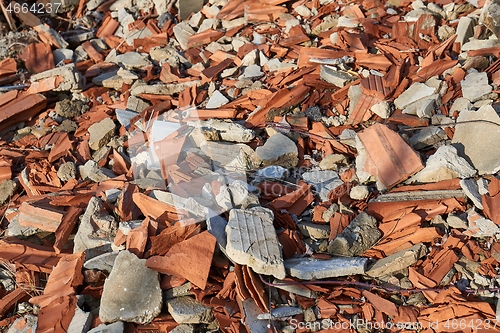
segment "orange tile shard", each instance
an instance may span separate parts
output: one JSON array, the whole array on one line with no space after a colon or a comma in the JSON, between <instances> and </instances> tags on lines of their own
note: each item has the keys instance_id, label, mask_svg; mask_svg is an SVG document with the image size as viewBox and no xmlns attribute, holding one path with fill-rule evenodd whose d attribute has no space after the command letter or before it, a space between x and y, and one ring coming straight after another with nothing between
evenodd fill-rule
<instances>
[{"instance_id":1,"label":"orange tile shard","mask_svg":"<svg viewBox=\"0 0 500 333\"><path fill-rule=\"evenodd\" d=\"M146 266L161 273L174 275L185 278L201 289L205 289L216 243L215 237L206 231L172 246L165 256L154 256L149 258L146 263Z\"/></svg>"},{"instance_id":2,"label":"orange tile shard","mask_svg":"<svg viewBox=\"0 0 500 333\"><path fill-rule=\"evenodd\" d=\"M418 154L395 132L389 129L386 125L380 124L375 124L370 127L358 133L358 137L366 151L366 162L364 166L364 171L376 176L382 184L389 188L405 180L417 172L424 168L424 166Z\"/></svg>"}]
</instances>

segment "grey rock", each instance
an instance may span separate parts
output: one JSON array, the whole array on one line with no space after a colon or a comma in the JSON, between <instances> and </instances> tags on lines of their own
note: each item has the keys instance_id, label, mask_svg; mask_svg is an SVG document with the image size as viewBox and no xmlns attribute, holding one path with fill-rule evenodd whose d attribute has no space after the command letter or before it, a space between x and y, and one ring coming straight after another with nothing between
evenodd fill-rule
<instances>
[{"instance_id":1,"label":"grey rock","mask_svg":"<svg viewBox=\"0 0 500 333\"><path fill-rule=\"evenodd\" d=\"M247 128L241 125L228 120L211 119L204 121L189 121L188 126L200 129L203 135L203 140L216 141L225 141L245 143L250 141L255 138L255 134L253 130Z\"/></svg>"},{"instance_id":2,"label":"grey rock","mask_svg":"<svg viewBox=\"0 0 500 333\"><path fill-rule=\"evenodd\" d=\"M311 106L307 108L305 112L306 116L311 120L317 122L321 121L323 116L319 107L317 106Z\"/></svg>"},{"instance_id":3,"label":"grey rock","mask_svg":"<svg viewBox=\"0 0 500 333\"><path fill-rule=\"evenodd\" d=\"M370 110L377 115L383 119L386 119L390 117L391 113L391 109L390 105L387 101L383 101L381 102L376 104L371 107Z\"/></svg>"},{"instance_id":4,"label":"grey rock","mask_svg":"<svg viewBox=\"0 0 500 333\"><path fill-rule=\"evenodd\" d=\"M209 99L207 104L206 107L208 109L215 109L220 107L228 103L229 99L227 98L221 93L217 90L216 90Z\"/></svg>"},{"instance_id":5,"label":"grey rock","mask_svg":"<svg viewBox=\"0 0 500 333\"><path fill-rule=\"evenodd\" d=\"M482 199L481 201L481 196L479 193L478 185L474 178L469 178L467 179L461 179L460 181L460 185L466 195L473 203L478 209L483 210Z\"/></svg>"},{"instance_id":6,"label":"grey rock","mask_svg":"<svg viewBox=\"0 0 500 333\"><path fill-rule=\"evenodd\" d=\"M472 108L472 104L468 99L461 97L456 99L455 99L450 110L450 114L451 114L455 111L471 110Z\"/></svg>"},{"instance_id":7,"label":"grey rock","mask_svg":"<svg viewBox=\"0 0 500 333\"><path fill-rule=\"evenodd\" d=\"M489 184L487 180L483 178L479 178L477 181L478 191L480 195L484 195L489 193L488 187L488 183Z\"/></svg>"},{"instance_id":8,"label":"grey rock","mask_svg":"<svg viewBox=\"0 0 500 333\"><path fill-rule=\"evenodd\" d=\"M39 228L21 226L19 222L19 215L16 215L11 219L7 228L7 236L19 236L26 237L37 234L38 233L42 231Z\"/></svg>"},{"instance_id":9,"label":"grey rock","mask_svg":"<svg viewBox=\"0 0 500 333\"><path fill-rule=\"evenodd\" d=\"M181 297L175 298L166 302L168 308L168 312L172 315L173 319L179 324L189 324L210 323L214 318L212 312L212 308L204 305L198 302L190 296L185 296Z\"/></svg>"},{"instance_id":10,"label":"grey rock","mask_svg":"<svg viewBox=\"0 0 500 333\"><path fill-rule=\"evenodd\" d=\"M74 51L70 49L57 49L53 51L54 62L56 66L60 63L64 61L64 60L68 60L73 61L73 59Z\"/></svg>"},{"instance_id":11,"label":"grey rock","mask_svg":"<svg viewBox=\"0 0 500 333\"><path fill-rule=\"evenodd\" d=\"M457 36L455 42L459 42L461 46L467 42L468 42L470 38L474 36L474 30L475 20L470 17L464 16L459 19L459 21L456 32Z\"/></svg>"},{"instance_id":12,"label":"grey rock","mask_svg":"<svg viewBox=\"0 0 500 333\"><path fill-rule=\"evenodd\" d=\"M86 210L84 214L81 218L80 225L74 239L74 253L84 251L86 252L86 260L89 260L105 252L111 252L112 246L118 227L118 223L104 209L101 200L96 197L92 197L89 202Z\"/></svg>"},{"instance_id":13,"label":"grey rock","mask_svg":"<svg viewBox=\"0 0 500 333\"><path fill-rule=\"evenodd\" d=\"M77 306L75 309L75 313L68 327L67 332L70 333L87 333L89 330L92 323L93 316L90 312L86 312L82 310Z\"/></svg>"},{"instance_id":14,"label":"grey rock","mask_svg":"<svg viewBox=\"0 0 500 333\"><path fill-rule=\"evenodd\" d=\"M259 167L262 162L257 153L247 145L221 142L217 142L205 141L200 147L203 153L209 157L212 161L214 171L221 172L225 170L231 171L232 173L239 172L243 170L250 170L259 168Z\"/></svg>"},{"instance_id":15,"label":"grey rock","mask_svg":"<svg viewBox=\"0 0 500 333\"><path fill-rule=\"evenodd\" d=\"M286 136L280 133L277 133L268 139L263 146L257 147L255 151L262 161L264 166L274 165L278 165L287 168L296 166L298 162L298 150L296 144L290 139Z\"/></svg>"},{"instance_id":16,"label":"grey rock","mask_svg":"<svg viewBox=\"0 0 500 333\"><path fill-rule=\"evenodd\" d=\"M3 180L0 184L0 206L3 205L9 201L9 200L15 192L17 188L17 184L15 181L7 179L8 180Z\"/></svg>"},{"instance_id":17,"label":"grey rock","mask_svg":"<svg viewBox=\"0 0 500 333\"><path fill-rule=\"evenodd\" d=\"M152 63L143 55L137 52L128 52L126 53L117 55L116 57L116 61L127 69L129 70L138 69L142 69L145 67L152 65Z\"/></svg>"},{"instance_id":18,"label":"grey rock","mask_svg":"<svg viewBox=\"0 0 500 333\"><path fill-rule=\"evenodd\" d=\"M495 34L497 38L500 38L500 1L496 0L493 0L486 3L483 9L482 14L480 19L480 23L484 24L487 28Z\"/></svg>"},{"instance_id":19,"label":"grey rock","mask_svg":"<svg viewBox=\"0 0 500 333\"><path fill-rule=\"evenodd\" d=\"M182 197L172 193L158 190L154 190L150 192L150 196L160 201L176 207L176 209L187 211L193 215L197 218L206 216L207 212L206 208L201 205L191 197L187 198Z\"/></svg>"},{"instance_id":20,"label":"grey rock","mask_svg":"<svg viewBox=\"0 0 500 333\"><path fill-rule=\"evenodd\" d=\"M323 260L311 258L293 258L285 260L285 267L288 274L303 280L321 279L328 278L360 274L364 274L368 262L368 258L354 257L334 257L327 260Z\"/></svg>"},{"instance_id":21,"label":"grey rock","mask_svg":"<svg viewBox=\"0 0 500 333\"><path fill-rule=\"evenodd\" d=\"M243 310L243 315L245 319L245 324L248 329L250 333L265 333L269 331L267 327L268 321L261 320L260 316L264 315L260 309L252 298L248 298L241 303Z\"/></svg>"},{"instance_id":22,"label":"grey rock","mask_svg":"<svg viewBox=\"0 0 500 333\"><path fill-rule=\"evenodd\" d=\"M179 12L180 17L181 21L185 20L190 14L198 12L203 8L204 2L203 0L180 0L178 4Z\"/></svg>"},{"instance_id":23,"label":"grey rock","mask_svg":"<svg viewBox=\"0 0 500 333\"><path fill-rule=\"evenodd\" d=\"M88 160L83 166L79 166L79 173L82 179L86 180L89 179L95 182L101 182L115 177L114 173L110 170L105 168L99 168L96 162L92 160Z\"/></svg>"},{"instance_id":24,"label":"grey rock","mask_svg":"<svg viewBox=\"0 0 500 333\"><path fill-rule=\"evenodd\" d=\"M425 168L423 169L408 180L408 183L415 182L427 183L456 178L463 178L472 177L476 172L465 159L459 156L455 147L451 146L441 146L435 153L428 158Z\"/></svg>"},{"instance_id":25,"label":"grey rock","mask_svg":"<svg viewBox=\"0 0 500 333\"><path fill-rule=\"evenodd\" d=\"M446 221L449 227L459 229L467 229L467 225L466 221L461 218L460 217L453 214L449 214Z\"/></svg>"},{"instance_id":26,"label":"grey rock","mask_svg":"<svg viewBox=\"0 0 500 333\"><path fill-rule=\"evenodd\" d=\"M135 87L132 87L130 91L132 96L137 96L141 94L167 95L177 94L183 91L187 88L195 85L199 85L201 81L196 80L192 81L172 84L166 84L144 85L139 85Z\"/></svg>"},{"instance_id":27,"label":"grey rock","mask_svg":"<svg viewBox=\"0 0 500 333\"><path fill-rule=\"evenodd\" d=\"M262 178L269 179L282 179L286 175L287 169L280 166L276 166L272 165L258 170L255 172L255 176Z\"/></svg>"},{"instance_id":28,"label":"grey rock","mask_svg":"<svg viewBox=\"0 0 500 333\"><path fill-rule=\"evenodd\" d=\"M363 92L360 84L356 85L354 85L350 86L348 91L349 103L349 114L351 114L354 110Z\"/></svg>"},{"instance_id":29,"label":"grey rock","mask_svg":"<svg viewBox=\"0 0 500 333\"><path fill-rule=\"evenodd\" d=\"M130 126L130 121L138 115L139 115L139 113L127 110L115 109L115 112L118 120L120 124L126 127Z\"/></svg>"},{"instance_id":30,"label":"grey rock","mask_svg":"<svg viewBox=\"0 0 500 333\"><path fill-rule=\"evenodd\" d=\"M120 321L121 322L116 322L111 324L105 325L107 324L101 324L97 326L97 327L87 332L88 333L123 333L124 331L124 323Z\"/></svg>"},{"instance_id":31,"label":"grey rock","mask_svg":"<svg viewBox=\"0 0 500 333\"><path fill-rule=\"evenodd\" d=\"M256 207L246 210L232 209L229 214L229 220L226 227L227 239L226 253L231 260L242 265L249 265L255 272L268 275L272 275L280 279L285 278L285 272L281 250L273 223L274 214L271 210L261 207Z\"/></svg>"},{"instance_id":32,"label":"grey rock","mask_svg":"<svg viewBox=\"0 0 500 333\"><path fill-rule=\"evenodd\" d=\"M114 135L115 129L115 125L112 119L106 118L99 122L92 125L88 128L90 135L89 145L92 150L97 150L106 145Z\"/></svg>"},{"instance_id":33,"label":"grey rock","mask_svg":"<svg viewBox=\"0 0 500 333\"><path fill-rule=\"evenodd\" d=\"M346 72L337 70L335 67L326 65L320 65L320 78L325 81L334 85L340 88L344 87L346 84L355 79L355 77Z\"/></svg>"},{"instance_id":34,"label":"grey rock","mask_svg":"<svg viewBox=\"0 0 500 333\"><path fill-rule=\"evenodd\" d=\"M58 176L60 180L65 182L76 178L76 167L74 163L73 162L69 162L62 164L59 168L56 175Z\"/></svg>"},{"instance_id":35,"label":"grey rock","mask_svg":"<svg viewBox=\"0 0 500 333\"><path fill-rule=\"evenodd\" d=\"M183 325L179 325L173 329L168 332L172 333L194 333L194 327L193 325L181 324Z\"/></svg>"},{"instance_id":36,"label":"grey rock","mask_svg":"<svg viewBox=\"0 0 500 333\"><path fill-rule=\"evenodd\" d=\"M369 194L368 187L364 185L355 185L351 190L349 194L350 198L354 200L363 200L368 197Z\"/></svg>"},{"instance_id":37,"label":"grey rock","mask_svg":"<svg viewBox=\"0 0 500 333\"><path fill-rule=\"evenodd\" d=\"M181 22L177 24L176 24L173 29L174 34L177 41L180 45L183 50L187 50L187 46L190 36L195 35L195 31L191 28L187 22Z\"/></svg>"},{"instance_id":38,"label":"grey rock","mask_svg":"<svg viewBox=\"0 0 500 333\"><path fill-rule=\"evenodd\" d=\"M370 248L378 241L381 236L381 234L377 227L377 222L375 218L363 212L356 217L336 238L332 240L328 246L328 252L334 255L343 256L356 256L361 254L365 251Z\"/></svg>"},{"instance_id":39,"label":"grey rock","mask_svg":"<svg viewBox=\"0 0 500 333\"><path fill-rule=\"evenodd\" d=\"M305 288L299 285L288 285L285 281L277 280L277 279L272 282L275 284L277 284L276 288L281 289L300 296L308 298L313 298L313 299L317 298L318 294L318 293L307 288Z\"/></svg>"},{"instance_id":40,"label":"grey rock","mask_svg":"<svg viewBox=\"0 0 500 333\"><path fill-rule=\"evenodd\" d=\"M409 248L395 253L377 261L377 262L366 271L366 275L373 277L379 277L397 272L414 264L427 253L426 245L419 243Z\"/></svg>"},{"instance_id":41,"label":"grey rock","mask_svg":"<svg viewBox=\"0 0 500 333\"><path fill-rule=\"evenodd\" d=\"M312 184L315 189L318 193L321 200L324 201L329 201L328 195L330 191L334 189L343 184L343 181L339 177L337 172L330 170L316 170L314 171L310 171L303 173L302 177L308 184Z\"/></svg>"},{"instance_id":42,"label":"grey rock","mask_svg":"<svg viewBox=\"0 0 500 333\"><path fill-rule=\"evenodd\" d=\"M405 201L428 200L433 200L450 198L457 197L464 197L465 193L461 190L436 190L434 191L422 191L400 192L388 193L380 195L375 199L370 200L370 202L398 202Z\"/></svg>"},{"instance_id":43,"label":"grey rock","mask_svg":"<svg viewBox=\"0 0 500 333\"><path fill-rule=\"evenodd\" d=\"M145 109L150 106L149 104L140 98L139 98L135 96L130 96L127 100L127 110L129 110L137 112L141 112Z\"/></svg>"},{"instance_id":44,"label":"grey rock","mask_svg":"<svg viewBox=\"0 0 500 333\"><path fill-rule=\"evenodd\" d=\"M116 258L118 256L118 252L108 252L110 253L105 253L85 261L84 266L85 269L89 269L111 272Z\"/></svg>"},{"instance_id":45,"label":"grey rock","mask_svg":"<svg viewBox=\"0 0 500 333\"><path fill-rule=\"evenodd\" d=\"M112 271L104 284L103 292L100 304L99 315L100 319L104 322L126 321L141 324L146 324L150 322L161 312L162 302L162 295L160 287L158 272L147 268L145 259L140 259L135 255L126 250L119 253L115 260Z\"/></svg>"},{"instance_id":46,"label":"grey rock","mask_svg":"<svg viewBox=\"0 0 500 333\"><path fill-rule=\"evenodd\" d=\"M243 73L243 77L246 78L256 78L260 77L265 74L261 71L261 70L260 66L256 65L251 65L247 67L246 67Z\"/></svg>"},{"instance_id":47,"label":"grey rock","mask_svg":"<svg viewBox=\"0 0 500 333\"><path fill-rule=\"evenodd\" d=\"M301 222L297 224L297 226L303 235L314 239L328 239L330 234L330 228L329 224L320 224L308 222Z\"/></svg>"},{"instance_id":48,"label":"grey rock","mask_svg":"<svg viewBox=\"0 0 500 333\"><path fill-rule=\"evenodd\" d=\"M62 76L65 80L57 86L53 91L78 91L82 90L85 84L85 79L76 69L76 65L72 63L67 65L49 70L36 74L32 75L30 78L31 82L34 83L44 79L53 77L58 76Z\"/></svg>"},{"instance_id":49,"label":"grey rock","mask_svg":"<svg viewBox=\"0 0 500 333\"><path fill-rule=\"evenodd\" d=\"M461 82L462 92L463 97L467 99L472 102L478 101L492 92L492 87L488 83L488 77L486 72L478 72L474 69L471 69L466 76Z\"/></svg>"},{"instance_id":50,"label":"grey rock","mask_svg":"<svg viewBox=\"0 0 500 333\"><path fill-rule=\"evenodd\" d=\"M302 314L304 313L304 310L298 307L286 306L278 306L280 307L272 308L270 313L266 313L258 315L257 318L260 320L266 320L284 318Z\"/></svg>"},{"instance_id":51,"label":"grey rock","mask_svg":"<svg viewBox=\"0 0 500 333\"><path fill-rule=\"evenodd\" d=\"M404 92L397 98L394 101L395 107L402 110L411 104L421 99L433 95L437 89L430 87L423 83L417 82L413 84Z\"/></svg>"},{"instance_id":52,"label":"grey rock","mask_svg":"<svg viewBox=\"0 0 500 333\"><path fill-rule=\"evenodd\" d=\"M414 149L420 149L435 145L442 141L446 140L448 138L444 130L439 127L426 127L414 133L414 135L410 138L410 142Z\"/></svg>"},{"instance_id":53,"label":"grey rock","mask_svg":"<svg viewBox=\"0 0 500 333\"><path fill-rule=\"evenodd\" d=\"M165 300L168 300L173 299L178 297L189 296L193 294L190 292L191 286L191 284L192 283L188 282L180 286L168 289L164 292L164 296Z\"/></svg>"},{"instance_id":54,"label":"grey rock","mask_svg":"<svg viewBox=\"0 0 500 333\"><path fill-rule=\"evenodd\" d=\"M344 155L340 154L331 154L326 156L320 161L319 166L321 170L337 170L338 168L338 164L343 164L347 162L347 158Z\"/></svg>"},{"instance_id":55,"label":"grey rock","mask_svg":"<svg viewBox=\"0 0 500 333\"><path fill-rule=\"evenodd\" d=\"M207 218L207 228L210 234L212 234L216 238L218 246L224 253L227 243L227 235L226 231L227 221L219 215L216 215L211 217Z\"/></svg>"},{"instance_id":56,"label":"grey rock","mask_svg":"<svg viewBox=\"0 0 500 333\"><path fill-rule=\"evenodd\" d=\"M500 150L497 149L497 143L500 142L500 119L492 106L483 106L476 111L462 111L458 118L452 142L457 149L460 156L466 157L477 170L479 175L494 174L500 170ZM468 122L463 124L460 122Z\"/></svg>"}]
</instances>

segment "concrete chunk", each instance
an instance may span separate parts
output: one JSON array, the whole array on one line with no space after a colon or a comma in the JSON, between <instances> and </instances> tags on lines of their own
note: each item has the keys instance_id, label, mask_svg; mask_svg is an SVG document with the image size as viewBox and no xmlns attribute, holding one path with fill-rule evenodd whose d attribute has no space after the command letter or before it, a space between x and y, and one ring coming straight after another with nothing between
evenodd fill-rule
<instances>
[{"instance_id":1,"label":"concrete chunk","mask_svg":"<svg viewBox=\"0 0 500 333\"><path fill-rule=\"evenodd\" d=\"M229 99L225 97L222 93L217 90L216 90L209 99L209 100L206 106L207 109L215 109L220 107L228 103Z\"/></svg>"},{"instance_id":2,"label":"concrete chunk","mask_svg":"<svg viewBox=\"0 0 500 333\"><path fill-rule=\"evenodd\" d=\"M173 29L174 34L177 41L180 45L183 50L186 50L189 39L189 37L195 34L195 31L191 28L187 22L181 22L177 24L176 24Z\"/></svg>"},{"instance_id":3,"label":"concrete chunk","mask_svg":"<svg viewBox=\"0 0 500 333\"><path fill-rule=\"evenodd\" d=\"M467 179L461 179L460 181L460 185L466 195L473 203L478 209L483 210L483 208L481 196L479 192L478 183L473 178L469 178Z\"/></svg>"},{"instance_id":4,"label":"concrete chunk","mask_svg":"<svg viewBox=\"0 0 500 333\"><path fill-rule=\"evenodd\" d=\"M238 264L250 266L254 271L261 274L272 275L279 279L285 278L285 272L281 250L273 224L274 213L269 209L261 207L255 207L247 210L232 209L229 214L229 220L226 228L227 238L227 242L226 251L229 258Z\"/></svg>"},{"instance_id":5,"label":"concrete chunk","mask_svg":"<svg viewBox=\"0 0 500 333\"><path fill-rule=\"evenodd\" d=\"M245 143L250 141L256 137L254 131L234 122L230 121L214 119L204 121L189 121L187 124L192 127L201 129L203 136L202 140L219 141L225 141Z\"/></svg>"},{"instance_id":6,"label":"concrete chunk","mask_svg":"<svg viewBox=\"0 0 500 333\"><path fill-rule=\"evenodd\" d=\"M30 78L31 82L34 83L44 79L53 77L60 76L64 79L53 91L77 91L82 90L85 84L85 79L78 71L75 66L76 65L72 63L67 65L59 67L46 71L33 75Z\"/></svg>"},{"instance_id":7,"label":"concrete chunk","mask_svg":"<svg viewBox=\"0 0 500 333\"><path fill-rule=\"evenodd\" d=\"M493 174L500 170L500 150L497 148L500 141L500 118L491 105L486 105L481 107L476 111L461 111L457 120L457 124L453 138L452 143L457 149L459 155L466 158L478 171L478 175ZM468 122L463 124L460 122Z\"/></svg>"},{"instance_id":8,"label":"concrete chunk","mask_svg":"<svg viewBox=\"0 0 500 333\"><path fill-rule=\"evenodd\" d=\"M394 101L395 107L402 110L411 104L421 99L433 95L437 89L430 87L423 83L417 82L413 84L404 92L397 98Z\"/></svg>"},{"instance_id":9,"label":"concrete chunk","mask_svg":"<svg viewBox=\"0 0 500 333\"><path fill-rule=\"evenodd\" d=\"M418 261L422 257L428 252L424 244L420 243L411 247L411 248L400 251L382 259L378 260L365 274L371 277L379 277L393 273L399 271L412 265Z\"/></svg>"},{"instance_id":10,"label":"concrete chunk","mask_svg":"<svg viewBox=\"0 0 500 333\"><path fill-rule=\"evenodd\" d=\"M322 201L328 201L328 195L330 191L334 189L343 184L343 181L339 177L337 172L330 170L316 170L314 171L310 171L303 173L302 177L308 184L312 184L317 192L318 192L319 196Z\"/></svg>"},{"instance_id":11,"label":"concrete chunk","mask_svg":"<svg viewBox=\"0 0 500 333\"><path fill-rule=\"evenodd\" d=\"M117 55L116 58L116 62L120 64L129 70L138 69L142 69L145 67L152 65L152 64L144 55L137 52L128 52L126 53Z\"/></svg>"},{"instance_id":12,"label":"concrete chunk","mask_svg":"<svg viewBox=\"0 0 500 333\"><path fill-rule=\"evenodd\" d=\"M297 224L297 226L303 235L314 239L328 239L330 234L330 225L328 224L320 224L308 222L302 222Z\"/></svg>"},{"instance_id":13,"label":"concrete chunk","mask_svg":"<svg viewBox=\"0 0 500 333\"><path fill-rule=\"evenodd\" d=\"M355 77L346 72L337 70L334 67L326 65L320 65L320 78L325 81L330 83L340 88L344 87L346 84L355 79Z\"/></svg>"},{"instance_id":14,"label":"concrete chunk","mask_svg":"<svg viewBox=\"0 0 500 333\"><path fill-rule=\"evenodd\" d=\"M168 308L168 312L172 315L173 319L179 324L189 324L210 323L214 318L212 312L212 308L204 305L198 302L190 296L184 296L168 300L166 303Z\"/></svg>"},{"instance_id":15,"label":"concrete chunk","mask_svg":"<svg viewBox=\"0 0 500 333\"><path fill-rule=\"evenodd\" d=\"M478 101L487 95L491 93L493 89L488 83L488 77L486 72L478 72L474 69L469 71L464 80L461 81L462 93L463 97L467 99L472 102Z\"/></svg>"},{"instance_id":16,"label":"concrete chunk","mask_svg":"<svg viewBox=\"0 0 500 333\"><path fill-rule=\"evenodd\" d=\"M458 156L457 151L454 146L441 146L434 154L430 156L426 163L425 169L423 169L408 180L409 183L414 182L418 182L425 183L434 182L456 178L463 178L472 177L476 172L464 158Z\"/></svg>"},{"instance_id":17,"label":"concrete chunk","mask_svg":"<svg viewBox=\"0 0 500 333\"><path fill-rule=\"evenodd\" d=\"M285 268L288 274L303 280L321 279L360 274L364 274L368 259L359 257L334 257L328 260L323 260L311 258L293 258L285 260Z\"/></svg>"},{"instance_id":18,"label":"concrete chunk","mask_svg":"<svg viewBox=\"0 0 500 333\"><path fill-rule=\"evenodd\" d=\"M9 199L15 192L17 188L17 184L13 180L7 179L8 180L3 180L0 184L0 206L5 204Z\"/></svg>"},{"instance_id":19,"label":"concrete chunk","mask_svg":"<svg viewBox=\"0 0 500 333\"><path fill-rule=\"evenodd\" d=\"M245 319L245 323L247 327L251 333L267 333L268 331L267 325L269 321L261 320L260 316L264 315L261 309L256 304L254 299L248 298L242 302L243 314Z\"/></svg>"},{"instance_id":20,"label":"concrete chunk","mask_svg":"<svg viewBox=\"0 0 500 333\"><path fill-rule=\"evenodd\" d=\"M68 181L72 179L76 178L76 167L74 163L72 162L68 162L63 164L58 168L57 175L61 181ZM0 193L2 192L0 189ZM0 202L1 204L1 199Z\"/></svg>"},{"instance_id":21,"label":"concrete chunk","mask_svg":"<svg viewBox=\"0 0 500 333\"><path fill-rule=\"evenodd\" d=\"M476 212L474 208L469 211L467 216L468 222L468 230L464 231L463 233L474 238L479 238L492 237L500 233L500 228L492 221L484 217Z\"/></svg>"},{"instance_id":22,"label":"concrete chunk","mask_svg":"<svg viewBox=\"0 0 500 333\"><path fill-rule=\"evenodd\" d=\"M421 130L417 132L410 138L410 142L414 149L421 149L430 146L432 146L448 138L444 130L439 127L426 127Z\"/></svg>"},{"instance_id":23,"label":"concrete chunk","mask_svg":"<svg viewBox=\"0 0 500 333\"><path fill-rule=\"evenodd\" d=\"M121 322L116 322L111 324L105 325L107 324L101 324L98 326L87 332L88 333L123 333L124 331L124 323L120 321Z\"/></svg>"},{"instance_id":24,"label":"concrete chunk","mask_svg":"<svg viewBox=\"0 0 500 333\"><path fill-rule=\"evenodd\" d=\"M296 144L290 139L286 136L280 133L277 133L269 138L263 146L257 147L255 151L262 160L264 166L277 165L285 167L293 167L297 165L298 161L298 150Z\"/></svg>"},{"instance_id":25,"label":"concrete chunk","mask_svg":"<svg viewBox=\"0 0 500 333\"><path fill-rule=\"evenodd\" d=\"M328 252L334 255L343 256L356 256L361 254L365 251L370 248L378 241L381 236L381 234L377 227L377 221L371 216L363 212L356 217L328 246Z\"/></svg>"},{"instance_id":26,"label":"concrete chunk","mask_svg":"<svg viewBox=\"0 0 500 333\"><path fill-rule=\"evenodd\" d=\"M141 324L146 324L150 322L160 313L162 305L162 295L160 287L158 272L145 267L146 260L137 258L137 256L126 250L120 252L116 259L109 277L105 281L100 305L99 314L100 319L104 322L126 321Z\"/></svg>"},{"instance_id":27,"label":"concrete chunk","mask_svg":"<svg viewBox=\"0 0 500 333\"><path fill-rule=\"evenodd\" d=\"M115 125L112 119L106 118L99 122L92 125L88 128L90 135L89 145L92 150L97 150L106 145L113 136L115 129Z\"/></svg>"}]
</instances>

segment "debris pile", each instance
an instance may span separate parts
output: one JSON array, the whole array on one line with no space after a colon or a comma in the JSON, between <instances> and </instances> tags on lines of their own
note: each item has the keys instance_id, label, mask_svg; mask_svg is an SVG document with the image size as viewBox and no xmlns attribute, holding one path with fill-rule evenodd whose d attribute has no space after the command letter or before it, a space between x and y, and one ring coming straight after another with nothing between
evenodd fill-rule
<instances>
[{"instance_id":1,"label":"debris pile","mask_svg":"<svg viewBox=\"0 0 500 333\"><path fill-rule=\"evenodd\" d=\"M500 177L500 110L500 21L497 0L464 1L380 0L341 1L185 0L172 1L112 0L64 0L56 9L41 1L23 11L19 2L0 3L2 9L0 47L0 331L5 332L285 332L453 332L500 331Z\"/></svg>"}]
</instances>

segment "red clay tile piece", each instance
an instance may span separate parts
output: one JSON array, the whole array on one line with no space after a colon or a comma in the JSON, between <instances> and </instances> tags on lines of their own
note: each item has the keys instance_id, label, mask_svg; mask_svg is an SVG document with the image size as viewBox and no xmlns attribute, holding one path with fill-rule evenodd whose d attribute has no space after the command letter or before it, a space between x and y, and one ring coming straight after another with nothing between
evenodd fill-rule
<instances>
[{"instance_id":1,"label":"red clay tile piece","mask_svg":"<svg viewBox=\"0 0 500 333\"><path fill-rule=\"evenodd\" d=\"M391 187L408 178L420 170L424 167L418 155L398 134L382 124L375 124L370 127L358 133L358 137L363 144L369 157L365 166L365 171L375 175L387 187Z\"/></svg>"},{"instance_id":2,"label":"red clay tile piece","mask_svg":"<svg viewBox=\"0 0 500 333\"><path fill-rule=\"evenodd\" d=\"M38 271L46 273L50 273L59 260L61 256L53 252L51 248L40 246L24 241L17 240L12 238L5 238L0 241L0 258L7 261L21 264L34 271Z\"/></svg>"},{"instance_id":3,"label":"red clay tile piece","mask_svg":"<svg viewBox=\"0 0 500 333\"><path fill-rule=\"evenodd\" d=\"M34 74L43 72L55 68L54 60L52 52L50 45L43 43L34 43L28 45L20 56L19 58L25 62L25 65L29 72Z\"/></svg>"},{"instance_id":4,"label":"red clay tile piece","mask_svg":"<svg viewBox=\"0 0 500 333\"><path fill-rule=\"evenodd\" d=\"M47 209L50 207L45 207L36 205L36 202L32 204L25 202L19 207L19 223L21 226L39 228L39 229L51 232L55 232L62 221L64 212L53 209Z\"/></svg>"},{"instance_id":5,"label":"red clay tile piece","mask_svg":"<svg viewBox=\"0 0 500 333\"><path fill-rule=\"evenodd\" d=\"M56 253L61 253L69 237L78 221L79 216L84 212L84 208L80 208L71 206L64 215L62 220L55 232L55 241L53 246Z\"/></svg>"},{"instance_id":6,"label":"red clay tile piece","mask_svg":"<svg viewBox=\"0 0 500 333\"><path fill-rule=\"evenodd\" d=\"M29 296L24 289L20 288L16 288L11 292L6 295L0 299L0 318L2 318L9 312L19 303L25 301L29 299Z\"/></svg>"},{"instance_id":7,"label":"red clay tile piece","mask_svg":"<svg viewBox=\"0 0 500 333\"><path fill-rule=\"evenodd\" d=\"M211 29L204 30L203 32L195 34L189 37L188 44L187 43L188 48L197 47L208 44L217 40L223 36L225 35L222 31L218 31L210 28Z\"/></svg>"},{"instance_id":8,"label":"red clay tile piece","mask_svg":"<svg viewBox=\"0 0 500 333\"><path fill-rule=\"evenodd\" d=\"M47 104L47 100L43 95L39 94L26 95L20 94L17 98L10 102L0 107L0 131L5 129L21 121L25 121L29 119L34 116L45 108Z\"/></svg>"},{"instance_id":9,"label":"red clay tile piece","mask_svg":"<svg viewBox=\"0 0 500 333\"><path fill-rule=\"evenodd\" d=\"M104 59L103 55L98 52L93 46L90 41L86 41L81 45L84 50L95 63L98 63L103 61Z\"/></svg>"},{"instance_id":10,"label":"red clay tile piece","mask_svg":"<svg viewBox=\"0 0 500 333\"><path fill-rule=\"evenodd\" d=\"M164 256L154 256L147 259L146 264L149 268L156 270L164 274L171 274L185 278L198 287L203 290L206 286L209 272L216 243L216 238L206 231L174 245L170 249Z\"/></svg>"},{"instance_id":11,"label":"red clay tile piece","mask_svg":"<svg viewBox=\"0 0 500 333\"><path fill-rule=\"evenodd\" d=\"M387 314L387 315L392 316L397 316L398 314L398 310L395 304L390 301L379 296L366 290L365 289L362 293L362 294L377 310Z\"/></svg>"},{"instance_id":12,"label":"red clay tile piece","mask_svg":"<svg viewBox=\"0 0 500 333\"><path fill-rule=\"evenodd\" d=\"M127 236L126 243L126 249L135 254L139 258L143 258L144 253L147 241L148 241L148 230L149 220L148 218L143 221L141 226L132 230L130 230Z\"/></svg>"}]
</instances>

